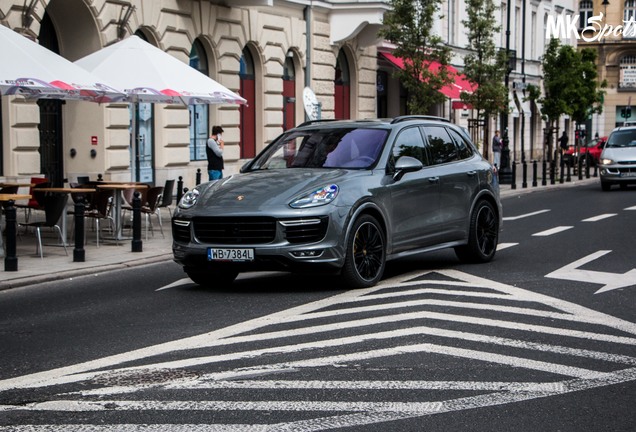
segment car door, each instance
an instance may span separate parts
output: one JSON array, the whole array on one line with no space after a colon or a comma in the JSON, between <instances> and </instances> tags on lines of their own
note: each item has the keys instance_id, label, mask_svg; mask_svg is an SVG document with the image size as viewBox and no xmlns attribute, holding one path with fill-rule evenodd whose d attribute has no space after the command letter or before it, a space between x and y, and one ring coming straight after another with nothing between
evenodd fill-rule
<instances>
[{"instance_id":1,"label":"car door","mask_svg":"<svg viewBox=\"0 0 636 432\"><path fill-rule=\"evenodd\" d=\"M394 253L404 250L431 244L434 240L439 219L439 184L435 167L430 167L426 146L419 127L415 126L400 131L395 140L392 149L392 158L393 164L402 156L411 156L421 161L425 168L418 171L407 173L400 179L396 181L391 178L387 180L391 198L391 204L389 208Z\"/></svg>"},{"instance_id":2,"label":"car door","mask_svg":"<svg viewBox=\"0 0 636 432\"><path fill-rule=\"evenodd\" d=\"M425 126L424 130L432 157L432 161L438 168L438 172L440 191L440 215L439 234L441 238L437 241L452 241L465 237L472 200L479 187L479 174L474 162L474 154L472 148L459 133L450 128L442 126Z\"/></svg>"}]
</instances>

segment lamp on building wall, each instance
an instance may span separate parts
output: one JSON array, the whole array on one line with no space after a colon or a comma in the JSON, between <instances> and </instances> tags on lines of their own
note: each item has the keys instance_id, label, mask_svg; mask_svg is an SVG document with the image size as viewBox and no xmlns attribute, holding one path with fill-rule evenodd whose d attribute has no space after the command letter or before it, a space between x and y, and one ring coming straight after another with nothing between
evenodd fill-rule
<instances>
[{"instance_id":1,"label":"lamp on building wall","mask_svg":"<svg viewBox=\"0 0 636 432\"><path fill-rule=\"evenodd\" d=\"M607 19L607 14L606 9L607 11L607 6L610 4L608 0L603 0L603 2L601 3L604 7L604 15L606 21Z\"/></svg>"}]
</instances>

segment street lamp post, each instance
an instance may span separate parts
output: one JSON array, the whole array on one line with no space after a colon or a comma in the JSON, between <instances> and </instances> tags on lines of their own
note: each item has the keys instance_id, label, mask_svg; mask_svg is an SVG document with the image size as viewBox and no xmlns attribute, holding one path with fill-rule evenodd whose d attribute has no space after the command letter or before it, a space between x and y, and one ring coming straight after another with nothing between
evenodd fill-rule
<instances>
[{"instance_id":1,"label":"street lamp post","mask_svg":"<svg viewBox=\"0 0 636 432\"><path fill-rule=\"evenodd\" d=\"M508 184L512 183L512 173L510 167L510 152L509 145L508 122L508 114L507 109L501 114L500 118L501 122L502 140L503 145L501 159L501 167L498 167L499 171L499 182L502 184ZM512 73L510 54L510 25L511 15L510 10L511 4L510 0L507 0L506 12L507 16L506 37L506 49L507 65L505 77L505 84L506 90L509 95L509 78L511 71Z\"/></svg>"}]
</instances>

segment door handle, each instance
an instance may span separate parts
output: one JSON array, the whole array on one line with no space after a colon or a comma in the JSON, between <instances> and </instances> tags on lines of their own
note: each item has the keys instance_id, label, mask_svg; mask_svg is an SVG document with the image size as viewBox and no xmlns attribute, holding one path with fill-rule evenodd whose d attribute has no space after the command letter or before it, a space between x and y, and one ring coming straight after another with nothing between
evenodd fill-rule
<instances>
[{"instance_id":1,"label":"door handle","mask_svg":"<svg viewBox=\"0 0 636 432\"><path fill-rule=\"evenodd\" d=\"M432 177L428 178L428 179L430 183L439 183L439 177Z\"/></svg>"},{"instance_id":2,"label":"door handle","mask_svg":"<svg viewBox=\"0 0 636 432\"><path fill-rule=\"evenodd\" d=\"M471 177L476 175L478 173L474 170L470 170L472 171L468 171L467 174L467 175Z\"/></svg>"}]
</instances>

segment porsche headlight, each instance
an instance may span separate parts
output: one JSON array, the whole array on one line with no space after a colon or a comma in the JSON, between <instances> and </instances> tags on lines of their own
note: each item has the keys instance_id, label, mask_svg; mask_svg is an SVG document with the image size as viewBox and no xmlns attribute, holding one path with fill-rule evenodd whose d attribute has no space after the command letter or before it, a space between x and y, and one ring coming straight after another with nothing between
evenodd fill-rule
<instances>
[{"instance_id":1,"label":"porsche headlight","mask_svg":"<svg viewBox=\"0 0 636 432\"><path fill-rule=\"evenodd\" d=\"M600 160L600 164L605 165L610 165L615 163L612 159L606 158L604 158Z\"/></svg>"},{"instance_id":2,"label":"porsche headlight","mask_svg":"<svg viewBox=\"0 0 636 432\"><path fill-rule=\"evenodd\" d=\"M331 184L321 188L293 201L289 205L293 208L304 208L315 207L327 204L333 201L338 194L339 189L336 184Z\"/></svg>"},{"instance_id":3,"label":"porsche headlight","mask_svg":"<svg viewBox=\"0 0 636 432\"><path fill-rule=\"evenodd\" d=\"M179 207L184 209L188 209L195 205L197 202L199 195L199 190L195 188L191 190L186 192L181 199L179 203Z\"/></svg>"}]
</instances>

